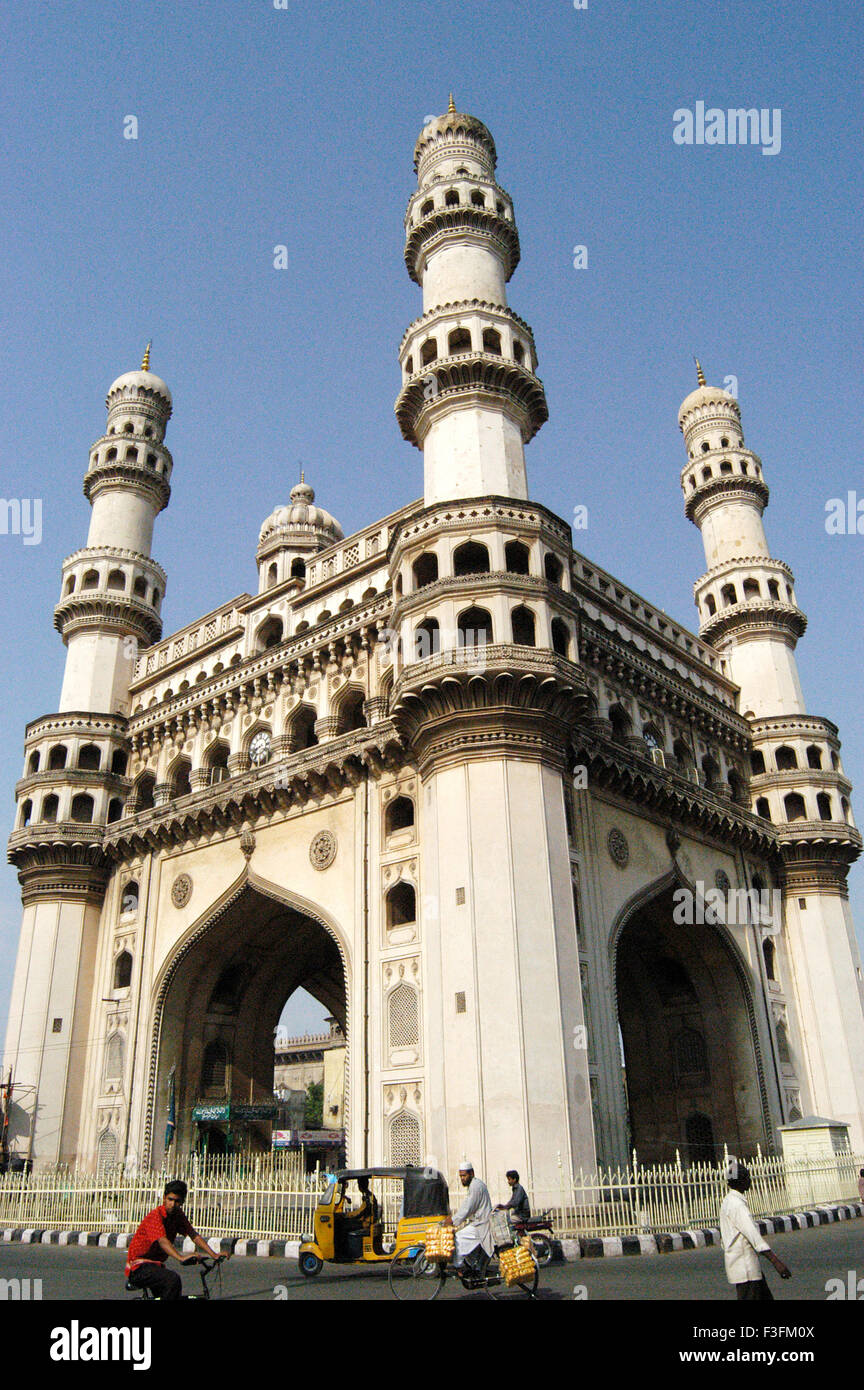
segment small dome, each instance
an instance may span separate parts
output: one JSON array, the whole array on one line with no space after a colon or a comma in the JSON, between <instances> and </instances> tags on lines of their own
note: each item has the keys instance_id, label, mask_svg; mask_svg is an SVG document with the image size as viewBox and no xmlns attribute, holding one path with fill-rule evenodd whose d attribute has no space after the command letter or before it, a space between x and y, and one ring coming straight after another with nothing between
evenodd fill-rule
<instances>
[{"instance_id":1,"label":"small dome","mask_svg":"<svg viewBox=\"0 0 864 1390\"><path fill-rule=\"evenodd\" d=\"M442 135L450 135L455 137L458 131L464 132L466 136L472 137L484 146L493 168L497 162L497 154L493 137L487 127L477 118L469 114L456 112L451 98L451 106L447 113L434 119L423 128L415 146L414 155L415 172L426 149Z\"/></svg>"},{"instance_id":2,"label":"small dome","mask_svg":"<svg viewBox=\"0 0 864 1390\"><path fill-rule=\"evenodd\" d=\"M172 402L171 392L164 381L156 375L146 370L129 371L120 376L111 384L106 399L106 405L110 406L112 397L117 393L132 391L145 391L162 396L170 406Z\"/></svg>"},{"instance_id":3,"label":"small dome","mask_svg":"<svg viewBox=\"0 0 864 1390\"><path fill-rule=\"evenodd\" d=\"M705 407L720 406L723 413L739 416L740 412L737 400L722 388L705 385L700 385L689 394L682 403L679 409L678 417L680 425L692 411Z\"/></svg>"},{"instance_id":4,"label":"small dome","mask_svg":"<svg viewBox=\"0 0 864 1390\"><path fill-rule=\"evenodd\" d=\"M302 480L291 489L289 504L279 505L264 521L259 534L259 544L273 537L276 532L280 533L279 540L289 541L292 533L307 540L313 534L327 544L343 539L343 532L339 523L329 512L314 504L315 493L311 485Z\"/></svg>"}]
</instances>

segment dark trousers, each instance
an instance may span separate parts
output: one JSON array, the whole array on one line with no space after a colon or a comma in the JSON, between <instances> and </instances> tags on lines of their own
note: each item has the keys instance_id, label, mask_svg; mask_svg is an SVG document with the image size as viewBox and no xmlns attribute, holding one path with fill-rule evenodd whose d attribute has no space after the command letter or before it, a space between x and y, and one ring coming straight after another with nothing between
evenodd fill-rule
<instances>
[{"instance_id":1,"label":"dark trousers","mask_svg":"<svg viewBox=\"0 0 864 1390\"><path fill-rule=\"evenodd\" d=\"M741 1282L736 1285L737 1296L738 1300L751 1301L774 1301L772 1292L763 1275L759 1280Z\"/></svg>"},{"instance_id":2,"label":"dark trousers","mask_svg":"<svg viewBox=\"0 0 864 1390\"><path fill-rule=\"evenodd\" d=\"M163 1300L180 1300L182 1284L179 1275L162 1264L149 1262L138 1266L129 1276L128 1283L136 1288L147 1288L154 1297Z\"/></svg>"}]
</instances>

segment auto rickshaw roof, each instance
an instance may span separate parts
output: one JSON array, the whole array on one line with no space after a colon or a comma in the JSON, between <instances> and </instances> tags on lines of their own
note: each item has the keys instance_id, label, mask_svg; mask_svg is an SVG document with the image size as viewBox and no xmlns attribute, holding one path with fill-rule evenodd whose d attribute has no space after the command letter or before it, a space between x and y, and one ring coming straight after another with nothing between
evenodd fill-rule
<instances>
[{"instance_id":1,"label":"auto rickshaw roof","mask_svg":"<svg viewBox=\"0 0 864 1390\"><path fill-rule=\"evenodd\" d=\"M449 1214L449 1192L446 1180L436 1169L407 1166L398 1168L370 1168L354 1170L341 1170L332 1175L335 1182L345 1182L353 1179L377 1177L401 1180L404 1185L402 1209L404 1217L445 1216Z\"/></svg>"},{"instance_id":2,"label":"auto rickshaw roof","mask_svg":"<svg viewBox=\"0 0 864 1390\"><path fill-rule=\"evenodd\" d=\"M352 1170L340 1170L332 1174L332 1178L337 1181L344 1181L366 1177L372 1177L391 1178L403 1181L409 1173L419 1179L435 1180L441 1176L436 1170L417 1168L410 1165L406 1167L374 1167Z\"/></svg>"}]
</instances>

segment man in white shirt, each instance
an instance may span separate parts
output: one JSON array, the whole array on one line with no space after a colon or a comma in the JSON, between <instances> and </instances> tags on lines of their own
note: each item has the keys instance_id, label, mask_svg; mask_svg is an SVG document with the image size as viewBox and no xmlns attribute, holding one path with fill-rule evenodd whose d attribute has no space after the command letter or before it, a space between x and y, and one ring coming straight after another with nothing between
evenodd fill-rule
<instances>
[{"instance_id":1,"label":"man in white shirt","mask_svg":"<svg viewBox=\"0 0 864 1390\"><path fill-rule=\"evenodd\" d=\"M488 1259L494 1252L490 1221L492 1206L487 1186L474 1174L473 1163L463 1158L459 1172L460 1180L463 1186L468 1189L467 1196L452 1219L456 1234L455 1265L465 1264L480 1275L485 1269ZM486 1258L481 1258L481 1249Z\"/></svg>"},{"instance_id":2,"label":"man in white shirt","mask_svg":"<svg viewBox=\"0 0 864 1390\"><path fill-rule=\"evenodd\" d=\"M759 1266L759 1256L765 1254L783 1280L791 1277L791 1271L770 1248L760 1233L750 1211L745 1195L751 1185L750 1175L745 1165L731 1156L727 1162L726 1177L730 1189L723 1201L720 1212L720 1230L724 1253L726 1273L729 1283L735 1286L738 1300L773 1301L773 1296Z\"/></svg>"}]
</instances>

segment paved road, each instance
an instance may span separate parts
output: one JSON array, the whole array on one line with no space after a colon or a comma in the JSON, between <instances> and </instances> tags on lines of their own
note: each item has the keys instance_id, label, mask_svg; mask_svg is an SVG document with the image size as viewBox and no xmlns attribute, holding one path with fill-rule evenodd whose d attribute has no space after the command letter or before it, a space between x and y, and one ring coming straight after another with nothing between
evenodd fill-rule
<instances>
[{"instance_id":1,"label":"paved road","mask_svg":"<svg viewBox=\"0 0 864 1390\"><path fill-rule=\"evenodd\" d=\"M555 1264L541 1272L540 1297L549 1301L571 1299L575 1285L584 1286L588 1301L623 1300L730 1300L720 1249L706 1249L662 1255L589 1260ZM23 1245L0 1243L0 1278L42 1279L42 1299L62 1301L133 1299L123 1288L124 1253L112 1249ZM296 1262L282 1259L235 1258L225 1266L222 1297L234 1301L391 1299L385 1268L370 1273L362 1268L327 1266L316 1279L308 1280L299 1275ZM849 1270L864 1281L864 1221L858 1220L773 1237L772 1246L792 1268L793 1280L783 1284L769 1267L768 1274L776 1300L826 1300L826 1280L836 1277L846 1282ZM466 1294L456 1279L448 1280L441 1298L448 1301L488 1298L485 1294ZM182 1271L185 1290L197 1290L198 1276L191 1265ZM523 1299L522 1293L499 1290L502 1300Z\"/></svg>"}]
</instances>

